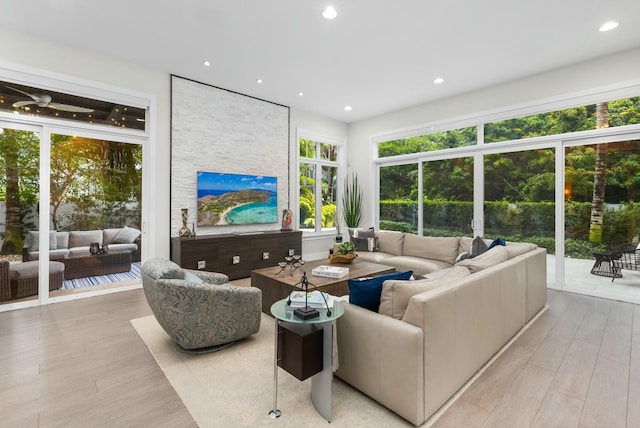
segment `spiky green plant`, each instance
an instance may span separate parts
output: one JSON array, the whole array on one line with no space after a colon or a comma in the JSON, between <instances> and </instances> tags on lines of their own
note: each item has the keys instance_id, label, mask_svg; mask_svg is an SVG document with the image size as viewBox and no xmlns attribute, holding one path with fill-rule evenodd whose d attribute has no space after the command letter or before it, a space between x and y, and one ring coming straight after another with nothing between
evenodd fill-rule
<instances>
[{"instance_id":1,"label":"spiky green plant","mask_svg":"<svg viewBox=\"0 0 640 428\"><path fill-rule=\"evenodd\" d=\"M362 220L363 193L358 182L357 175L353 172L351 182L347 176L345 181L344 192L342 199L343 207L343 217L348 228L357 228Z\"/></svg>"}]
</instances>

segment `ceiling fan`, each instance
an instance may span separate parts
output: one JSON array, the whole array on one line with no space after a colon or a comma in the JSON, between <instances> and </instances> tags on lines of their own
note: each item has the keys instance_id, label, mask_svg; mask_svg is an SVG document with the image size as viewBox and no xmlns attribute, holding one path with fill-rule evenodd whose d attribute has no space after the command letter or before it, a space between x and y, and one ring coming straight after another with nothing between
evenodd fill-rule
<instances>
[{"instance_id":1,"label":"ceiling fan","mask_svg":"<svg viewBox=\"0 0 640 428\"><path fill-rule=\"evenodd\" d=\"M92 109L60 103L52 102L52 96L43 93L39 94L31 94L10 86L5 87L25 95L31 98L31 100L18 101L13 104L13 107L18 108L34 104L40 107L44 107L51 108L56 110L79 113L91 113L95 110Z\"/></svg>"}]
</instances>

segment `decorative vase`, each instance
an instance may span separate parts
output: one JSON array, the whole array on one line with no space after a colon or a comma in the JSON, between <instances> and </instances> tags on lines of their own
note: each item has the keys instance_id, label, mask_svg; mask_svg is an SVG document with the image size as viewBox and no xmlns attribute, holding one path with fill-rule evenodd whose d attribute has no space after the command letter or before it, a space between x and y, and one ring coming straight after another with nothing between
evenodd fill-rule
<instances>
[{"instance_id":1,"label":"decorative vase","mask_svg":"<svg viewBox=\"0 0 640 428\"><path fill-rule=\"evenodd\" d=\"M293 216L292 210L291 210L287 208L283 210L282 219L282 226L281 230L284 231L290 231L292 227L292 214Z\"/></svg>"},{"instance_id":2,"label":"decorative vase","mask_svg":"<svg viewBox=\"0 0 640 428\"><path fill-rule=\"evenodd\" d=\"M181 212L182 220L182 225L179 230L178 233L179 236L184 238L185 237L189 237L190 235L190 230L187 225L188 215L188 209L186 208L182 208Z\"/></svg>"}]
</instances>

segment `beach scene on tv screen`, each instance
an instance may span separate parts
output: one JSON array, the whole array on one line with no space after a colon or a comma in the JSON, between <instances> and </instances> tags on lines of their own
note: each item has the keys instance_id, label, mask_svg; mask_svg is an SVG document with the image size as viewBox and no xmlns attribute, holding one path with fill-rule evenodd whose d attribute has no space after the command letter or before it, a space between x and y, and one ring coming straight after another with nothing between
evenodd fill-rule
<instances>
[{"instance_id":1,"label":"beach scene on tv screen","mask_svg":"<svg viewBox=\"0 0 640 428\"><path fill-rule=\"evenodd\" d=\"M206 226L239 225L278 222L277 205L277 177L251 175L205 172L198 172L197 187L197 223L199 227Z\"/></svg>"}]
</instances>

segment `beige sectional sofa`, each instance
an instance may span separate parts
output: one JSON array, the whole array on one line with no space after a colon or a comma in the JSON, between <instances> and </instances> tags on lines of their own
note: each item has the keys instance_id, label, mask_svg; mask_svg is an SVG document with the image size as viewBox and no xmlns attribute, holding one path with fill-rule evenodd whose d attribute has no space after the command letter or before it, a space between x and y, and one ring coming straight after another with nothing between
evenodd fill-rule
<instances>
[{"instance_id":1,"label":"beige sectional sofa","mask_svg":"<svg viewBox=\"0 0 640 428\"><path fill-rule=\"evenodd\" d=\"M97 243L101 246L107 245L109 253L120 253L128 251L132 253L132 261L140 261L140 230L126 226L122 228L111 228L99 230L73 231L51 231L49 235L49 260L57 260L75 257L90 256L90 243ZM23 261L39 260L39 231L29 231L23 249Z\"/></svg>"},{"instance_id":2,"label":"beige sectional sofa","mask_svg":"<svg viewBox=\"0 0 640 428\"><path fill-rule=\"evenodd\" d=\"M532 244L512 243L494 248L476 257L455 263L459 254L470 250L472 239L423 237L407 234L381 231L377 233L380 252L359 252L359 259L371 260L424 274L427 278L413 281L386 281L383 285L380 308L378 313L345 302L345 314L337 322L339 361L337 376L414 424L419 426L436 412L531 319L546 306L546 251Z\"/></svg>"}]
</instances>

